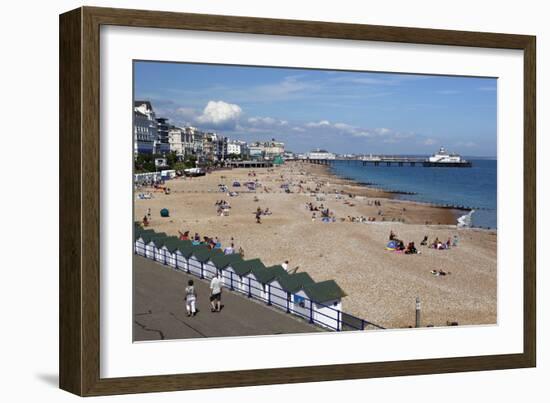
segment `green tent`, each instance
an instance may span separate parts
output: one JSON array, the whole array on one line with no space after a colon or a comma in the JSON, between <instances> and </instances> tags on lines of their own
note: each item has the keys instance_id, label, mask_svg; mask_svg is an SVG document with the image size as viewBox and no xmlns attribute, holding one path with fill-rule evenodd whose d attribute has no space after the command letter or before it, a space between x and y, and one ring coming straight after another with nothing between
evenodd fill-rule
<instances>
[{"instance_id":1,"label":"green tent","mask_svg":"<svg viewBox=\"0 0 550 403\"><path fill-rule=\"evenodd\" d=\"M277 156L273 159L273 164L276 165L282 165L284 162L283 158L279 155Z\"/></svg>"}]
</instances>

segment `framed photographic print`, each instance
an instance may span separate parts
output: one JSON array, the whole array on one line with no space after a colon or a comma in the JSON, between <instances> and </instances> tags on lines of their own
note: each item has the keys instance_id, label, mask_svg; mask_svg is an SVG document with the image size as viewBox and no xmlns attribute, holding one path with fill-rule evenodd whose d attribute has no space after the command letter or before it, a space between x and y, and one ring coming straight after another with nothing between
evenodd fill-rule
<instances>
[{"instance_id":1,"label":"framed photographic print","mask_svg":"<svg viewBox=\"0 0 550 403\"><path fill-rule=\"evenodd\" d=\"M83 7L60 15L60 387L83 396L531 367L536 363L535 284L535 163L535 36Z\"/></svg>"}]
</instances>

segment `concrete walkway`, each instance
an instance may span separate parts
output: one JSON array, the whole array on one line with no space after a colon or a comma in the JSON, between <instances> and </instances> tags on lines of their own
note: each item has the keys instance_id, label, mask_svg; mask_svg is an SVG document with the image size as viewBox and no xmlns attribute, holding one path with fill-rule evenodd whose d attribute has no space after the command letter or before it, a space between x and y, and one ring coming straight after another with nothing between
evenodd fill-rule
<instances>
[{"instance_id":1,"label":"concrete walkway","mask_svg":"<svg viewBox=\"0 0 550 403\"><path fill-rule=\"evenodd\" d=\"M324 331L303 320L240 294L224 289L222 295L222 312L210 313L209 294L209 282L162 265L134 254L134 297L133 301L134 313L134 341L237 336L265 335L314 332ZM185 310L184 291L189 279L193 280L198 297L197 304L198 314L193 317L188 317Z\"/></svg>"}]
</instances>

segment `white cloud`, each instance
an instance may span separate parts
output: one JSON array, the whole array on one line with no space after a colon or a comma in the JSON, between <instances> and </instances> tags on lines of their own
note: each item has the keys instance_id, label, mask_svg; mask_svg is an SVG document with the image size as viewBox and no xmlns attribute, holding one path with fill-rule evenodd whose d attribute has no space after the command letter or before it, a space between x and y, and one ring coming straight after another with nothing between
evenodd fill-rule
<instances>
[{"instance_id":1,"label":"white cloud","mask_svg":"<svg viewBox=\"0 0 550 403\"><path fill-rule=\"evenodd\" d=\"M198 111L192 108L182 107L176 109L175 114L176 116L184 119L185 120L193 120L198 115Z\"/></svg>"},{"instance_id":2,"label":"white cloud","mask_svg":"<svg viewBox=\"0 0 550 403\"><path fill-rule=\"evenodd\" d=\"M429 146L436 144L436 140L435 140L431 138L426 138L428 139L424 140L423 144Z\"/></svg>"},{"instance_id":3,"label":"white cloud","mask_svg":"<svg viewBox=\"0 0 550 403\"><path fill-rule=\"evenodd\" d=\"M308 127L330 127L331 125L329 121L327 120L322 120L318 122L310 122L305 125Z\"/></svg>"},{"instance_id":4,"label":"white cloud","mask_svg":"<svg viewBox=\"0 0 550 403\"><path fill-rule=\"evenodd\" d=\"M478 145L474 142L470 141L465 141L467 142L459 142L455 143L455 146L460 147L465 147L470 148L475 147Z\"/></svg>"},{"instance_id":5,"label":"white cloud","mask_svg":"<svg viewBox=\"0 0 550 403\"><path fill-rule=\"evenodd\" d=\"M223 101L209 101L201 115L196 118L197 122L201 124L214 126L215 127L234 127L242 113L242 109L238 105L227 103Z\"/></svg>"},{"instance_id":6,"label":"white cloud","mask_svg":"<svg viewBox=\"0 0 550 403\"><path fill-rule=\"evenodd\" d=\"M443 95L455 95L460 93L461 92L457 90L453 90L450 89L446 90L442 90L434 91L438 94Z\"/></svg>"}]
</instances>

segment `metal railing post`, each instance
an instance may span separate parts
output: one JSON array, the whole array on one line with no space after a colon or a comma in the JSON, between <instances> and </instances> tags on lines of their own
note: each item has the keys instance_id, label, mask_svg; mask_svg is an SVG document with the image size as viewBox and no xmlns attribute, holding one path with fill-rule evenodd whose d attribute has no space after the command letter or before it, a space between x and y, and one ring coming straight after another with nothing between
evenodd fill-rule
<instances>
[{"instance_id":1,"label":"metal railing post","mask_svg":"<svg viewBox=\"0 0 550 403\"><path fill-rule=\"evenodd\" d=\"M419 328L421 325L421 307L420 298L418 297L416 297L416 301L415 318L415 327Z\"/></svg>"},{"instance_id":2,"label":"metal railing post","mask_svg":"<svg viewBox=\"0 0 550 403\"><path fill-rule=\"evenodd\" d=\"M310 314L310 319L309 321L310 323L314 323L313 316L313 303L310 299L309 301L310 309L309 308Z\"/></svg>"},{"instance_id":3,"label":"metal railing post","mask_svg":"<svg viewBox=\"0 0 550 403\"><path fill-rule=\"evenodd\" d=\"M271 305L271 287L268 283L267 286L267 305Z\"/></svg>"},{"instance_id":4,"label":"metal railing post","mask_svg":"<svg viewBox=\"0 0 550 403\"><path fill-rule=\"evenodd\" d=\"M204 279L204 266L202 262L200 264L200 278L203 279Z\"/></svg>"},{"instance_id":5,"label":"metal railing post","mask_svg":"<svg viewBox=\"0 0 550 403\"><path fill-rule=\"evenodd\" d=\"M233 292L234 289L233 282L233 273L231 270L230 275L230 288Z\"/></svg>"},{"instance_id":6,"label":"metal railing post","mask_svg":"<svg viewBox=\"0 0 550 403\"><path fill-rule=\"evenodd\" d=\"M337 311L337 329L335 330L340 331L341 329L341 312L339 311Z\"/></svg>"},{"instance_id":7,"label":"metal railing post","mask_svg":"<svg viewBox=\"0 0 550 403\"><path fill-rule=\"evenodd\" d=\"M251 298L252 297L251 288L251 280L249 276L248 279L248 298Z\"/></svg>"}]
</instances>

